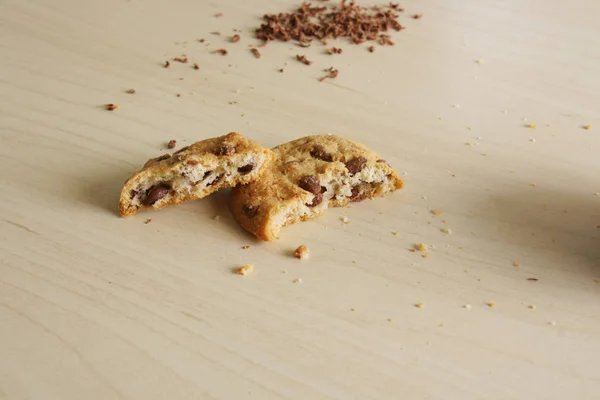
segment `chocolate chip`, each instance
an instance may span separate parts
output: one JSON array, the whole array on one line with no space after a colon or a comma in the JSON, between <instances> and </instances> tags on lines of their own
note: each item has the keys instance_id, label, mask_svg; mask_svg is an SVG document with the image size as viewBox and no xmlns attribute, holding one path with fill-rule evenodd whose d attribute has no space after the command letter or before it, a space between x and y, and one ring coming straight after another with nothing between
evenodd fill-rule
<instances>
[{"instance_id":1,"label":"chocolate chip","mask_svg":"<svg viewBox=\"0 0 600 400\"><path fill-rule=\"evenodd\" d=\"M172 154L174 155L178 154L180 153L190 148L188 147L190 146L186 146L177 151Z\"/></svg>"},{"instance_id":2,"label":"chocolate chip","mask_svg":"<svg viewBox=\"0 0 600 400\"><path fill-rule=\"evenodd\" d=\"M321 187L320 183L319 178L313 175L305 175L300 178L298 182L298 185L303 189L316 195L317 194L321 192Z\"/></svg>"},{"instance_id":3,"label":"chocolate chip","mask_svg":"<svg viewBox=\"0 0 600 400\"><path fill-rule=\"evenodd\" d=\"M323 161L330 162L334 161L332 155L327 152L326 151L321 145L315 145L310 153L311 156L318 159L322 160Z\"/></svg>"},{"instance_id":4,"label":"chocolate chip","mask_svg":"<svg viewBox=\"0 0 600 400\"><path fill-rule=\"evenodd\" d=\"M320 204L323 200L323 194L321 193L317 193L319 194L315 194L312 202L310 203L306 203L306 206L311 208L316 206Z\"/></svg>"},{"instance_id":5,"label":"chocolate chip","mask_svg":"<svg viewBox=\"0 0 600 400\"><path fill-rule=\"evenodd\" d=\"M225 174L223 173L210 182L206 185L207 187L212 186L220 181L221 181Z\"/></svg>"},{"instance_id":6,"label":"chocolate chip","mask_svg":"<svg viewBox=\"0 0 600 400\"><path fill-rule=\"evenodd\" d=\"M355 188L352 188L350 199L353 202L359 202L367 198L367 196L365 193L361 193L358 187L353 187Z\"/></svg>"},{"instance_id":7,"label":"chocolate chip","mask_svg":"<svg viewBox=\"0 0 600 400\"><path fill-rule=\"evenodd\" d=\"M362 157L357 157L345 163L345 165L349 172L351 176L361 171L364 167L367 161L366 158Z\"/></svg>"},{"instance_id":8,"label":"chocolate chip","mask_svg":"<svg viewBox=\"0 0 600 400\"><path fill-rule=\"evenodd\" d=\"M215 154L221 156L227 156L231 155L235 153L235 147L228 144L221 144L217 149Z\"/></svg>"},{"instance_id":9,"label":"chocolate chip","mask_svg":"<svg viewBox=\"0 0 600 400\"><path fill-rule=\"evenodd\" d=\"M258 215L259 208L258 206L248 205L244 205L242 209L242 213L247 216L247 217L252 218Z\"/></svg>"},{"instance_id":10,"label":"chocolate chip","mask_svg":"<svg viewBox=\"0 0 600 400\"><path fill-rule=\"evenodd\" d=\"M152 187L148 190L146 199L144 201L144 205L150 206L154 204L159 200L166 196L171 190L170 186L166 184L161 184Z\"/></svg>"},{"instance_id":11,"label":"chocolate chip","mask_svg":"<svg viewBox=\"0 0 600 400\"><path fill-rule=\"evenodd\" d=\"M239 172L242 174L246 174L253 170L255 167L254 163L250 163L248 164L238 168L238 172Z\"/></svg>"},{"instance_id":12,"label":"chocolate chip","mask_svg":"<svg viewBox=\"0 0 600 400\"><path fill-rule=\"evenodd\" d=\"M136 190L131 190L130 193L130 199L132 199L136 196L137 196L139 192Z\"/></svg>"}]
</instances>

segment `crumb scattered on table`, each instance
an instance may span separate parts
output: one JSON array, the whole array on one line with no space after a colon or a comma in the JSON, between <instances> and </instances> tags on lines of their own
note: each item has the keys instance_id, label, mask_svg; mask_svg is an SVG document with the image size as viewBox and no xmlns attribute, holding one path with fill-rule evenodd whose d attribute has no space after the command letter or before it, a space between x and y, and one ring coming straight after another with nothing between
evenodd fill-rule
<instances>
[{"instance_id":1,"label":"crumb scattered on table","mask_svg":"<svg viewBox=\"0 0 600 400\"><path fill-rule=\"evenodd\" d=\"M512 263L513 267L519 267L520 265L520 263L518 262L514 262Z\"/></svg>"},{"instance_id":2,"label":"crumb scattered on table","mask_svg":"<svg viewBox=\"0 0 600 400\"><path fill-rule=\"evenodd\" d=\"M172 149L176 147L177 143L176 140L173 139L169 141L167 145L168 149Z\"/></svg>"},{"instance_id":3,"label":"crumb scattered on table","mask_svg":"<svg viewBox=\"0 0 600 400\"><path fill-rule=\"evenodd\" d=\"M420 309L424 308L424 304L422 303L417 303L416 302L415 307Z\"/></svg>"},{"instance_id":4,"label":"crumb scattered on table","mask_svg":"<svg viewBox=\"0 0 600 400\"><path fill-rule=\"evenodd\" d=\"M528 281L539 281L539 279L537 278L530 277L532 278L527 278Z\"/></svg>"},{"instance_id":5,"label":"crumb scattered on table","mask_svg":"<svg viewBox=\"0 0 600 400\"><path fill-rule=\"evenodd\" d=\"M293 253L293 256L301 260L304 260L308 258L309 256L309 251L308 247L304 245L300 245Z\"/></svg>"},{"instance_id":6,"label":"crumb scattered on table","mask_svg":"<svg viewBox=\"0 0 600 400\"><path fill-rule=\"evenodd\" d=\"M258 59L262 58L261 57L261 54L258 49L254 48L251 48L250 50L254 56Z\"/></svg>"},{"instance_id":7,"label":"crumb scattered on table","mask_svg":"<svg viewBox=\"0 0 600 400\"><path fill-rule=\"evenodd\" d=\"M415 245L415 248L417 251L424 252L428 251L428 246L424 243L419 243Z\"/></svg>"},{"instance_id":8,"label":"crumb scattered on table","mask_svg":"<svg viewBox=\"0 0 600 400\"><path fill-rule=\"evenodd\" d=\"M146 219L144 223L145 224L150 224L152 221L152 219Z\"/></svg>"},{"instance_id":9,"label":"crumb scattered on table","mask_svg":"<svg viewBox=\"0 0 600 400\"><path fill-rule=\"evenodd\" d=\"M200 68L198 64L196 62L195 64L194 62L193 67L195 70L199 70Z\"/></svg>"},{"instance_id":10,"label":"crumb scattered on table","mask_svg":"<svg viewBox=\"0 0 600 400\"><path fill-rule=\"evenodd\" d=\"M297 278L295 279L294 279L293 283L297 284L301 284L303 282L302 278Z\"/></svg>"},{"instance_id":11,"label":"crumb scattered on table","mask_svg":"<svg viewBox=\"0 0 600 400\"><path fill-rule=\"evenodd\" d=\"M305 55L296 55L296 59L302 63L306 65L311 65L312 63L312 61L308 60Z\"/></svg>"},{"instance_id":12,"label":"crumb scattered on table","mask_svg":"<svg viewBox=\"0 0 600 400\"><path fill-rule=\"evenodd\" d=\"M350 224L350 221L347 216L342 216L344 217L341 217L342 222L345 224Z\"/></svg>"},{"instance_id":13,"label":"crumb scattered on table","mask_svg":"<svg viewBox=\"0 0 600 400\"><path fill-rule=\"evenodd\" d=\"M174 61L182 63L188 63L188 58L186 57L174 57L173 60Z\"/></svg>"},{"instance_id":14,"label":"crumb scattered on table","mask_svg":"<svg viewBox=\"0 0 600 400\"><path fill-rule=\"evenodd\" d=\"M236 34L232 36L231 40L234 44L235 43L239 42L241 37L240 36L239 34Z\"/></svg>"},{"instance_id":15,"label":"crumb scattered on table","mask_svg":"<svg viewBox=\"0 0 600 400\"><path fill-rule=\"evenodd\" d=\"M240 275L246 275L250 273L254 270L254 265L252 264L247 264L243 266L242 266L237 269L236 273Z\"/></svg>"},{"instance_id":16,"label":"crumb scattered on table","mask_svg":"<svg viewBox=\"0 0 600 400\"><path fill-rule=\"evenodd\" d=\"M528 308L532 310L535 310L536 309L536 305L529 305L529 307Z\"/></svg>"},{"instance_id":17,"label":"crumb scattered on table","mask_svg":"<svg viewBox=\"0 0 600 400\"><path fill-rule=\"evenodd\" d=\"M481 65L484 64L485 60L481 58L479 58L476 62Z\"/></svg>"},{"instance_id":18,"label":"crumb scattered on table","mask_svg":"<svg viewBox=\"0 0 600 400\"><path fill-rule=\"evenodd\" d=\"M431 212L432 214L438 216L436 215L441 215L442 213L442 211L438 209L432 209Z\"/></svg>"},{"instance_id":19,"label":"crumb scattered on table","mask_svg":"<svg viewBox=\"0 0 600 400\"><path fill-rule=\"evenodd\" d=\"M591 130L592 126L593 125L588 124L586 125L585 125L582 127L586 130Z\"/></svg>"},{"instance_id":20,"label":"crumb scattered on table","mask_svg":"<svg viewBox=\"0 0 600 400\"><path fill-rule=\"evenodd\" d=\"M496 304L495 302L489 302L487 303L488 307L493 308L497 305Z\"/></svg>"},{"instance_id":21,"label":"crumb scattered on table","mask_svg":"<svg viewBox=\"0 0 600 400\"><path fill-rule=\"evenodd\" d=\"M473 307L469 304L466 304L462 307L468 310L469 310Z\"/></svg>"},{"instance_id":22,"label":"crumb scattered on table","mask_svg":"<svg viewBox=\"0 0 600 400\"><path fill-rule=\"evenodd\" d=\"M108 103L110 104L105 104L105 106L104 106L106 110L111 111L117 110L119 107L119 105L117 104Z\"/></svg>"},{"instance_id":23,"label":"crumb scattered on table","mask_svg":"<svg viewBox=\"0 0 600 400\"><path fill-rule=\"evenodd\" d=\"M398 231L392 231L392 233L394 236L398 236Z\"/></svg>"},{"instance_id":24,"label":"crumb scattered on table","mask_svg":"<svg viewBox=\"0 0 600 400\"><path fill-rule=\"evenodd\" d=\"M537 127L535 123L531 123L527 125L528 128L535 129Z\"/></svg>"},{"instance_id":25,"label":"crumb scattered on table","mask_svg":"<svg viewBox=\"0 0 600 400\"><path fill-rule=\"evenodd\" d=\"M556 326L556 321L552 320L554 321L551 321L550 320L549 325Z\"/></svg>"},{"instance_id":26,"label":"crumb scattered on table","mask_svg":"<svg viewBox=\"0 0 600 400\"><path fill-rule=\"evenodd\" d=\"M225 49L218 49L214 51L216 52L214 53L224 56L228 54L228 51Z\"/></svg>"},{"instance_id":27,"label":"crumb scattered on table","mask_svg":"<svg viewBox=\"0 0 600 400\"><path fill-rule=\"evenodd\" d=\"M441 231L442 233L450 235L451 233L452 235L452 230L447 228L442 228Z\"/></svg>"},{"instance_id":28,"label":"crumb scattered on table","mask_svg":"<svg viewBox=\"0 0 600 400\"><path fill-rule=\"evenodd\" d=\"M129 89L125 91L125 93L130 94L135 94L136 92L136 90L134 89Z\"/></svg>"}]
</instances>

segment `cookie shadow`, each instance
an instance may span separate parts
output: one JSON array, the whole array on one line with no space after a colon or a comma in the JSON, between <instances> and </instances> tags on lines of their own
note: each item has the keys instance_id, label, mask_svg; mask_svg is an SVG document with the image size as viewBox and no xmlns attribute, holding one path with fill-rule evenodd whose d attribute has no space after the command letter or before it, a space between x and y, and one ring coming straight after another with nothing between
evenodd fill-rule
<instances>
[{"instance_id":1,"label":"cookie shadow","mask_svg":"<svg viewBox=\"0 0 600 400\"><path fill-rule=\"evenodd\" d=\"M89 177L100 177L92 180L85 180L81 186L78 195L78 200L95 208L102 210L119 217L119 202L121 190L127 179L136 171L133 167L129 169L119 170L112 171L103 176L97 172L84 173L82 176Z\"/></svg>"}]
</instances>

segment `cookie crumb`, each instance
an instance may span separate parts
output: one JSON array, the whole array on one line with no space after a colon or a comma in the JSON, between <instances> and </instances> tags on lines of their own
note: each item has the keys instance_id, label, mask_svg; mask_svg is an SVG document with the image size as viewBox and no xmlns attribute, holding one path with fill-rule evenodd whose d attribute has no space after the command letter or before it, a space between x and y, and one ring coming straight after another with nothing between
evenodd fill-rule
<instances>
[{"instance_id":1,"label":"cookie crumb","mask_svg":"<svg viewBox=\"0 0 600 400\"><path fill-rule=\"evenodd\" d=\"M424 304L422 303L418 303L414 305L416 306L415 307L420 309L424 308Z\"/></svg>"},{"instance_id":2,"label":"cookie crumb","mask_svg":"<svg viewBox=\"0 0 600 400\"><path fill-rule=\"evenodd\" d=\"M214 51L216 52L214 53L224 56L228 54L228 51L225 49L218 49Z\"/></svg>"},{"instance_id":3,"label":"cookie crumb","mask_svg":"<svg viewBox=\"0 0 600 400\"><path fill-rule=\"evenodd\" d=\"M438 216L436 215L441 215L443 212L441 210L437 209L432 209L431 212L432 214Z\"/></svg>"},{"instance_id":4,"label":"cookie crumb","mask_svg":"<svg viewBox=\"0 0 600 400\"><path fill-rule=\"evenodd\" d=\"M198 70L200 69L199 65L196 63L193 64L193 69Z\"/></svg>"},{"instance_id":5,"label":"cookie crumb","mask_svg":"<svg viewBox=\"0 0 600 400\"><path fill-rule=\"evenodd\" d=\"M231 41L234 43L236 43L240 41L240 35L238 34L236 34L232 36Z\"/></svg>"},{"instance_id":6,"label":"cookie crumb","mask_svg":"<svg viewBox=\"0 0 600 400\"><path fill-rule=\"evenodd\" d=\"M373 46L369 46L368 49L369 52L372 53L375 51L375 47Z\"/></svg>"},{"instance_id":7,"label":"cookie crumb","mask_svg":"<svg viewBox=\"0 0 600 400\"><path fill-rule=\"evenodd\" d=\"M350 221L347 216L343 216L342 218L341 216L341 221L345 224L350 224Z\"/></svg>"},{"instance_id":8,"label":"cookie crumb","mask_svg":"<svg viewBox=\"0 0 600 400\"><path fill-rule=\"evenodd\" d=\"M600 284L600 279L595 279L594 282L598 284Z\"/></svg>"},{"instance_id":9,"label":"cookie crumb","mask_svg":"<svg viewBox=\"0 0 600 400\"><path fill-rule=\"evenodd\" d=\"M303 245L301 245L293 252L293 256L298 259L303 260L307 259L309 256L309 250L307 246Z\"/></svg>"},{"instance_id":10,"label":"cookie crumb","mask_svg":"<svg viewBox=\"0 0 600 400\"><path fill-rule=\"evenodd\" d=\"M496 304L495 302L489 302L487 303L488 307L493 308L497 305Z\"/></svg>"},{"instance_id":11,"label":"cookie crumb","mask_svg":"<svg viewBox=\"0 0 600 400\"><path fill-rule=\"evenodd\" d=\"M394 236L398 236L398 231L392 231L392 233Z\"/></svg>"},{"instance_id":12,"label":"cookie crumb","mask_svg":"<svg viewBox=\"0 0 600 400\"><path fill-rule=\"evenodd\" d=\"M354 312L357 310L355 308L351 308L350 311Z\"/></svg>"},{"instance_id":13,"label":"cookie crumb","mask_svg":"<svg viewBox=\"0 0 600 400\"><path fill-rule=\"evenodd\" d=\"M424 252L428 251L428 246L424 243L419 243L415 245L415 248L417 251Z\"/></svg>"},{"instance_id":14,"label":"cookie crumb","mask_svg":"<svg viewBox=\"0 0 600 400\"><path fill-rule=\"evenodd\" d=\"M144 223L145 224L150 224L152 221L152 219L146 219Z\"/></svg>"},{"instance_id":15,"label":"cookie crumb","mask_svg":"<svg viewBox=\"0 0 600 400\"><path fill-rule=\"evenodd\" d=\"M451 233L452 235L452 233L451 229L446 228L442 228L441 231L442 233L450 235Z\"/></svg>"},{"instance_id":16,"label":"cookie crumb","mask_svg":"<svg viewBox=\"0 0 600 400\"><path fill-rule=\"evenodd\" d=\"M481 65L484 64L485 60L481 58L479 58L476 62Z\"/></svg>"},{"instance_id":17,"label":"cookie crumb","mask_svg":"<svg viewBox=\"0 0 600 400\"><path fill-rule=\"evenodd\" d=\"M529 305L528 308L532 310L535 310L536 309L536 305Z\"/></svg>"},{"instance_id":18,"label":"cookie crumb","mask_svg":"<svg viewBox=\"0 0 600 400\"><path fill-rule=\"evenodd\" d=\"M539 279L537 278L532 278L534 277L530 278L527 278L528 281L539 281Z\"/></svg>"},{"instance_id":19,"label":"cookie crumb","mask_svg":"<svg viewBox=\"0 0 600 400\"><path fill-rule=\"evenodd\" d=\"M528 128L535 129L537 127L535 123L531 123L527 125Z\"/></svg>"},{"instance_id":20,"label":"cookie crumb","mask_svg":"<svg viewBox=\"0 0 600 400\"><path fill-rule=\"evenodd\" d=\"M470 304L466 304L462 307L468 310L471 310L472 306Z\"/></svg>"},{"instance_id":21,"label":"cookie crumb","mask_svg":"<svg viewBox=\"0 0 600 400\"><path fill-rule=\"evenodd\" d=\"M247 264L243 266L242 266L237 269L236 273L240 275L246 275L252 272L254 268L254 265L252 264Z\"/></svg>"},{"instance_id":22,"label":"cookie crumb","mask_svg":"<svg viewBox=\"0 0 600 400\"><path fill-rule=\"evenodd\" d=\"M125 93L130 94L135 94L136 92L136 90L134 89L129 89L125 91Z\"/></svg>"},{"instance_id":23,"label":"cookie crumb","mask_svg":"<svg viewBox=\"0 0 600 400\"><path fill-rule=\"evenodd\" d=\"M587 130L591 130L592 129L592 125L588 124L586 125L585 126L584 124L583 129Z\"/></svg>"},{"instance_id":24,"label":"cookie crumb","mask_svg":"<svg viewBox=\"0 0 600 400\"><path fill-rule=\"evenodd\" d=\"M294 279L293 283L298 284L302 284L303 281L302 278L297 278L295 279Z\"/></svg>"},{"instance_id":25,"label":"cookie crumb","mask_svg":"<svg viewBox=\"0 0 600 400\"><path fill-rule=\"evenodd\" d=\"M170 66L170 62L167 60L164 65L164 68L169 68Z\"/></svg>"},{"instance_id":26,"label":"cookie crumb","mask_svg":"<svg viewBox=\"0 0 600 400\"><path fill-rule=\"evenodd\" d=\"M177 143L176 140L170 140L167 145L168 149L172 149L175 148Z\"/></svg>"},{"instance_id":27,"label":"cookie crumb","mask_svg":"<svg viewBox=\"0 0 600 400\"><path fill-rule=\"evenodd\" d=\"M554 326L556 326L556 321L553 320L549 322L549 325Z\"/></svg>"},{"instance_id":28,"label":"cookie crumb","mask_svg":"<svg viewBox=\"0 0 600 400\"><path fill-rule=\"evenodd\" d=\"M512 263L513 267L519 267L520 265L520 263L518 262L514 262Z\"/></svg>"},{"instance_id":29,"label":"cookie crumb","mask_svg":"<svg viewBox=\"0 0 600 400\"><path fill-rule=\"evenodd\" d=\"M423 16L423 14L416 14L411 17L414 19L421 19Z\"/></svg>"},{"instance_id":30,"label":"cookie crumb","mask_svg":"<svg viewBox=\"0 0 600 400\"><path fill-rule=\"evenodd\" d=\"M186 57L177 57L173 58L173 62L174 61L182 63L188 63L188 58Z\"/></svg>"},{"instance_id":31,"label":"cookie crumb","mask_svg":"<svg viewBox=\"0 0 600 400\"><path fill-rule=\"evenodd\" d=\"M388 323L389 322L392 322L394 320L391 318L387 318Z\"/></svg>"},{"instance_id":32,"label":"cookie crumb","mask_svg":"<svg viewBox=\"0 0 600 400\"><path fill-rule=\"evenodd\" d=\"M249 245L245 245L240 248L245 249L247 249L251 247Z\"/></svg>"}]
</instances>

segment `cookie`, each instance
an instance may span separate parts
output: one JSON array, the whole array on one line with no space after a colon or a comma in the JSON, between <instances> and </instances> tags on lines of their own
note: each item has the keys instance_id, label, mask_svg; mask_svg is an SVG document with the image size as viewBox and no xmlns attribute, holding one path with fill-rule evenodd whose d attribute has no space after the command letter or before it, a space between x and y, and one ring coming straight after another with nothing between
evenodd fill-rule
<instances>
[{"instance_id":1,"label":"cookie","mask_svg":"<svg viewBox=\"0 0 600 400\"><path fill-rule=\"evenodd\" d=\"M125 184L121 193L119 208L121 216L129 216L143 209L156 209L180 203L187 200L203 198L223 187L230 187L251 182L258 178L264 171L265 164L273 158L273 153L269 150L235 132L223 136L204 140L183 148L171 155L168 154L149 160L140 171L133 175Z\"/></svg>"},{"instance_id":2,"label":"cookie","mask_svg":"<svg viewBox=\"0 0 600 400\"><path fill-rule=\"evenodd\" d=\"M268 166L261 179L247 185L235 187L232 192L230 208L241 226L262 240L271 241L278 237L281 227L303 220L310 220L320 215L329 207L342 207L349 203L379 196L402 188L403 182L385 160L361 144L334 135L319 135L302 138L273 148L275 158Z\"/></svg>"}]
</instances>

